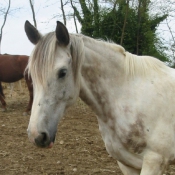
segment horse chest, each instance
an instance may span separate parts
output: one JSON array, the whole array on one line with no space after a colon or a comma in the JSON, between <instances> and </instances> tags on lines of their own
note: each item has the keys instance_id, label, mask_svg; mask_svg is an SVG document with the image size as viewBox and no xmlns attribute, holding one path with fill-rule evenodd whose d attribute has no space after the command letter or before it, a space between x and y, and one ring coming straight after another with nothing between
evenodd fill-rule
<instances>
[{"instance_id":1,"label":"horse chest","mask_svg":"<svg viewBox=\"0 0 175 175\"><path fill-rule=\"evenodd\" d=\"M145 139L145 135L143 126L141 122L142 121L136 121L136 122L132 124L129 122L125 122L124 126L121 123L114 119L110 119L106 122L102 121L99 117L98 121L99 123L99 128L108 153L114 158L120 161L121 162L128 164L134 164L135 167L141 166L142 158L141 154L144 150L147 145ZM132 162L135 161L135 164Z\"/></svg>"}]
</instances>

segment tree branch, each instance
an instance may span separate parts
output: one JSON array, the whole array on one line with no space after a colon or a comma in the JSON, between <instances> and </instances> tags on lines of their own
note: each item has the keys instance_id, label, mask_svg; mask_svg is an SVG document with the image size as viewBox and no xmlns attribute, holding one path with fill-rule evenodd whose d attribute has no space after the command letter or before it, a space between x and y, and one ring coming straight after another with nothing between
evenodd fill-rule
<instances>
[{"instance_id":1,"label":"tree branch","mask_svg":"<svg viewBox=\"0 0 175 175\"><path fill-rule=\"evenodd\" d=\"M11 0L9 0L9 2L8 7L6 13L5 11L4 20L1 28L0 35L0 54L1 52L1 45L2 37L3 29L5 25L7 19L7 15L8 15L11 3Z\"/></svg>"},{"instance_id":2,"label":"tree branch","mask_svg":"<svg viewBox=\"0 0 175 175\"><path fill-rule=\"evenodd\" d=\"M37 25L35 17L35 13L33 5L32 0L29 0L32 12L34 24L34 25L37 29Z\"/></svg>"},{"instance_id":3,"label":"tree branch","mask_svg":"<svg viewBox=\"0 0 175 175\"><path fill-rule=\"evenodd\" d=\"M83 20L80 15L77 9L73 4L72 0L70 0L72 8L73 8L74 12L75 15L80 23L81 25L83 22Z\"/></svg>"},{"instance_id":4,"label":"tree branch","mask_svg":"<svg viewBox=\"0 0 175 175\"><path fill-rule=\"evenodd\" d=\"M64 24L66 27L66 18L64 9L63 0L61 0L61 8L63 16Z\"/></svg>"}]
</instances>

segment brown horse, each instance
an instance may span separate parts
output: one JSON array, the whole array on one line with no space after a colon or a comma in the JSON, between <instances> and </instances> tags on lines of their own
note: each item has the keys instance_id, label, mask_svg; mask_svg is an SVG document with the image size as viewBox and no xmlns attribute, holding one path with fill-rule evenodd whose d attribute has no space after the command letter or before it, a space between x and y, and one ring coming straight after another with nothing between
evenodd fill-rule
<instances>
[{"instance_id":1,"label":"brown horse","mask_svg":"<svg viewBox=\"0 0 175 175\"><path fill-rule=\"evenodd\" d=\"M6 104L5 99L4 101L5 96L3 92L3 90L1 82L0 83L0 100L2 104L3 108L3 111L7 110L6 109Z\"/></svg>"},{"instance_id":2,"label":"brown horse","mask_svg":"<svg viewBox=\"0 0 175 175\"><path fill-rule=\"evenodd\" d=\"M6 103L4 99L5 97L3 93L3 89L1 83L1 82L12 83L18 81L23 78L25 79L29 91L29 95L30 97L28 105L26 109L26 112L28 112L32 109L31 108L33 101L33 90L32 81L30 77L26 74L24 76L25 69L28 63L29 56L23 55L10 55L6 54L2 55L0 53L0 100L5 111L6 109Z\"/></svg>"}]
</instances>

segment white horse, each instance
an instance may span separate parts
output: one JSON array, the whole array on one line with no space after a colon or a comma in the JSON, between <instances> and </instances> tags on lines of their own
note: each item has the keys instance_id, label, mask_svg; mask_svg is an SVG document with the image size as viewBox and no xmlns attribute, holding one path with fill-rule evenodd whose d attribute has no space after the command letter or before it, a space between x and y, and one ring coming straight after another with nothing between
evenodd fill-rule
<instances>
[{"instance_id":1,"label":"white horse","mask_svg":"<svg viewBox=\"0 0 175 175\"><path fill-rule=\"evenodd\" d=\"M122 47L113 43L96 40L83 35L69 34L66 28L61 22L57 22L56 31L47 34L43 36L26 20L25 26L25 30L28 37L31 42L36 45L29 60L28 70L32 77L34 86L34 100L28 130L28 134L30 141L40 147L52 147L54 142L58 123L63 116L66 109L71 105L76 102L78 96L91 107L98 117L99 128L108 153L114 158L118 160L119 166L124 175L162 175L167 165L175 163L175 70L168 67L162 62L155 58L147 56L137 56L128 52Z\"/></svg>"}]
</instances>

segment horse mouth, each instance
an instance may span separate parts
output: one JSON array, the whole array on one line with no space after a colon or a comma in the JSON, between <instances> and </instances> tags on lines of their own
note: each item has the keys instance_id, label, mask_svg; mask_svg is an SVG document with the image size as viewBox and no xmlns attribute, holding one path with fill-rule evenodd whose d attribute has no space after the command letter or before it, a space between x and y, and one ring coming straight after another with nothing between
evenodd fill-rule
<instances>
[{"instance_id":1,"label":"horse mouth","mask_svg":"<svg viewBox=\"0 0 175 175\"><path fill-rule=\"evenodd\" d=\"M54 142L51 142L49 146L48 147L48 148L52 148L54 144Z\"/></svg>"},{"instance_id":2,"label":"horse mouth","mask_svg":"<svg viewBox=\"0 0 175 175\"><path fill-rule=\"evenodd\" d=\"M35 139L34 143L37 147L44 148L52 148L54 144L55 138L56 135L52 136L54 137L49 137L48 134L44 133L42 133L36 138Z\"/></svg>"}]
</instances>

